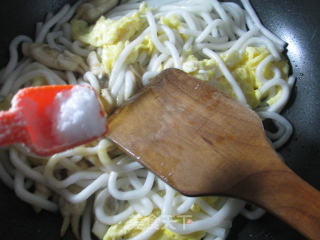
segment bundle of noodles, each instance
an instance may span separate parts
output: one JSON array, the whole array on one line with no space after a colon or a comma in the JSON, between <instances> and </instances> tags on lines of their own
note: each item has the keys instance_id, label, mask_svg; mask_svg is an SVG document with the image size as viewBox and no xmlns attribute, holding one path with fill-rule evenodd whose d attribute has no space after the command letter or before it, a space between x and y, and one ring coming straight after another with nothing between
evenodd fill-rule
<instances>
[{"instance_id":1,"label":"bundle of noodles","mask_svg":"<svg viewBox=\"0 0 320 240\"><path fill-rule=\"evenodd\" d=\"M143 3L134 0L123 2L103 0L94 0L87 2L78 1L74 6L65 5L56 15L49 14L44 22L37 23L35 40L25 36L18 36L10 43L10 59L8 64L1 72L1 109L8 108L12 96L18 89L33 85L56 84L90 84L96 91L107 115L128 99L162 70L172 67L181 69L207 82L228 95L258 112L262 119L272 119L278 131L267 133L275 148L282 146L292 134L292 127L279 113L287 102L294 78L288 76L288 65L281 56L285 43L263 27L247 0L242 0L243 9L235 3L213 0L157 1L153 0ZM106 137L82 146L45 158L40 158L18 146L8 147L1 152L0 177L24 201L31 204L37 210L60 211L64 219L61 231L62 236L70 224L76 238L91 239L91 230L99 239L225 239L231 227L233 218L241 212L251 220L264 214L262 209L246 210L243 201L219 197L204 197L192 198L181 195L119 149ZM24 57L18 61L17 47L21 44Z\"/></svg>"}]
</instances>

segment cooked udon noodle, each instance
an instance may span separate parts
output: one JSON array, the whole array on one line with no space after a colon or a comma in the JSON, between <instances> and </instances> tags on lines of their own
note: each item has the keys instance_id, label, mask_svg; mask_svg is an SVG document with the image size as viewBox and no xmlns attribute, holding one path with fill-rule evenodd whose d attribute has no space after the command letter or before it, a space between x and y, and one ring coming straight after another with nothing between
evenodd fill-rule
<instances>
[{"instance_id":1,"label":"cooked udon noodle","mask_svg":"<svg viewBox=\"0 0 320 240\"><path fill-rule=\"evenodd\" d=\"M72 6L66 5L55 15L49 14L45 21L36 24L36 34L34 40L27 36L17 36L10 44L10 59L7 65L1 72L1 100L8 102L14 93L19 89L27 86L43 84L90 84L99 95L107 113L121 104L130 97L143 85L147 85L152 77L165 68L173 67L185 70L183 65L187 50L200 59L213 59L217 67L216 72L225 78L233 92L233 97L243 104L247 105L247 99L239 83L230 72L227 57L236 52L241 55L247 46L264 46L270 53L256 68L256 76L261 84L257 90L261 95L260 104L254 108L262 119L272 119L277 128L277 132L267 133L275 149L281 146L288 140L292 132L292 126L279 113L285 105L294 82L294 78L283 79L279 69L274 66L272 78L266 78L263 73L264 69L270 62L278 61L285 46L284 42L264 28L247 0L242 0L243 9L234 3L212 0L160 1L152 0L147 2L148 6L143 14L146 24L141 32L126 44L113 64L111 72L107 73L92 64L98 62L102 51L100 47L86 45L72 38L70 21L76 13L88 21L94 22L98 17L96 12L87 13L81 1ZM7 186L13 189L18 197L31 205L37 210L60 211L64 219L61 234L65 233L70 224L77 238L91 239L91 228L101 238L107 230L107 226L126 220L136 212L146 217L156 209L160 209L160 213L150 226L131 239L148 239L162 226L178 234L186 234L203 231L203 239L225 239L231 226L232 219L241 212L250 219L258 218L264 211L260 209L250 211L244 208L244 201L227 198L219 198L219 206L213 206L203 199L183 196L167 185L137 162L123 153L106 137L46 158L40 158L18 146L11 146L1 151L0 177ZM18 60L18 46L23 43L36 43L41 52L44 43L64 57L69 53L65 68L58 68L38 59L34 52ZM105 14L106 18L117 19L125 15L131 16L135 12L139 10L140 2L132 0L116 6L117 1L111 1L100 10L99 15ZM135 47L142 43L148 36L154 48L150 56L142 51L136 63L127 63L127 59ZM169 221L180 215L188 214L195 205L202 211L192 216L192 222L187 224L176 221ZM171 28L160 23L161 17L172 16L173 13L181 23L180 28ZM263 100L281 90L281 96L271 105L262 104ZM109 1L93 1L91 6L96 7ZM210 77L208 69L200 69L200 73Z\"/></svg>"}]
</instances>

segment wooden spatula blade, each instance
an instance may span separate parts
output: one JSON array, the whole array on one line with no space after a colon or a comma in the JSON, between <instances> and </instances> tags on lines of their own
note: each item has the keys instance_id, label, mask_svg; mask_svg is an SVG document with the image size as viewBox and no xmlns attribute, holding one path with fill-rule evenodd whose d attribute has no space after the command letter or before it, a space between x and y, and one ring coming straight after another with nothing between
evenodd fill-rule
<instances>
[{"instance_id":1,"label":"wooden spatula blade","mask_svg":"<svg viewBox=\"0 0 320 240\"><path fill-rule=\"evenodd\" d=\"M120 109L109 121L110 130L109 137L148 168L153 171L166 182L186 195L201 195L215 193L224 193L230 181L230 175L235 183L243 177L243 172L249 172L252 166L239 165L239 158L246 157L249 151L257 154L257 160L263 148L269 150L270 146L266 140L261 122L255 113L214 89L206 83L192 77L177 69L168 69L155 78L153 83L137 96L135 100ZM213 156L216 161L211 161ZM228 180L224 177L228 175Z\"/></svg>"}]
</instances>

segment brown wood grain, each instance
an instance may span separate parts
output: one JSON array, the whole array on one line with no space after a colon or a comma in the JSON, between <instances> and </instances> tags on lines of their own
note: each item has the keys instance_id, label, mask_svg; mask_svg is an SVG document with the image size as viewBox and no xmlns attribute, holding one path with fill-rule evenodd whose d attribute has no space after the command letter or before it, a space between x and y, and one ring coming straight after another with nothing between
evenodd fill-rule
<instances>
[{"instance_id":1,"label":"brown wood grain","mask_svg":"<svg viewBox=\"0 0 320 240\"><path fill-rule=\"evenodd\" d=\"M222 94L207 84L192 77L177 69L170 69L161 73L150 86L146 88L129 103L121 108L109 118L109 137L123 149L173 187L182 193L189 196L210 195L223 195L237 197L253 202L267 209L290 224L310 239L320 239L320 193L293 173L281 160L268 142L260 119L254 112Z\"/></svg>"}]
</instances>

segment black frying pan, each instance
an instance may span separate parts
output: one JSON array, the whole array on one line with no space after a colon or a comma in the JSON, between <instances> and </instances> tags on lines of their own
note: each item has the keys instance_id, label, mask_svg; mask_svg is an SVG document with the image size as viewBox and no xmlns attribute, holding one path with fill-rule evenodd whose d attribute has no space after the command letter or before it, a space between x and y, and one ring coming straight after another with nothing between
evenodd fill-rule
<instances>
[{"instance_id":1,"label":"black frying pan","mask_svg":"<svg viewBox=\"0 0 320 240\"><path fill-rule=\"evenodd\" d=\"M320 189L320 81L320 55L319 51L320 35L320 3L316 0L251 0L252 4L258 13L265 26L289 43L287 55L291 61L293 72L298 79L290 103L283 113L292 123L295 130L291 141L283 147L280 151L286 162L295 172L315 187ZM61 216L43 212L35 214L31 207L17 199L13 192L0 183L0 240L58 240L61 223ZM59 9L68 0L5 0L1 2L0 15L0 66L3 67L7 63L8 55L8 46L11 39L18 34L27 34L33 36L35 22L42 21L47 12ZM228 239L237 240L300 240L304 238L288 226L270 214L267 214L258 221L249 221L240 216L235 221ZM69 232L63 239L74 239Z\"/></svg>"}]
</instances>

